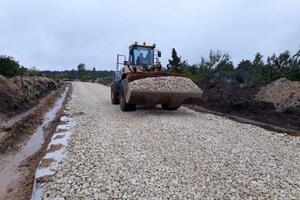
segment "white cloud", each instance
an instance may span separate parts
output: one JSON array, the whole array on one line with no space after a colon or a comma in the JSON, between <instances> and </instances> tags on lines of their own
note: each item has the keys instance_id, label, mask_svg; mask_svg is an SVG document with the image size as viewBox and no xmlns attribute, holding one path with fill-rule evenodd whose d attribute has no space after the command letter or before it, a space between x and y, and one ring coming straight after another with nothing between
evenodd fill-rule
<instances>
[{"instance_id":1,"label":"white cloud","mask_svg":"<svg viewBox=\"0 0 300 200\"><path fill-rule=\"evenodd\" d=\"M300 16L300 5L298 0L281 1L277 0L255 0L251 1L241 0L189 0L185 1L173 0L164 1L154 0L118 0L114 1L104 0L99 1L95 0L80 1L62 0L45 1L31 0L24 1L18 0L9 0L1 2L0 22L1 26L0 49L0 54L5 54L13 56L25 66L34 66L44 69L72 69L82 62L91 68L114 69L116 53L127 53L129 44L135 41L147 41L156 43L163 52L163 63L165 64L170 56L171 48L175 47L182 57L192 63L198 63L201 56L206 56L210 49L219 49L229 53L234 61L253 58L255 52L259 51L265 55L281 52L287 49L294 50L299 47L300 24L299 20Z\"/></svg>"}]
</instances>

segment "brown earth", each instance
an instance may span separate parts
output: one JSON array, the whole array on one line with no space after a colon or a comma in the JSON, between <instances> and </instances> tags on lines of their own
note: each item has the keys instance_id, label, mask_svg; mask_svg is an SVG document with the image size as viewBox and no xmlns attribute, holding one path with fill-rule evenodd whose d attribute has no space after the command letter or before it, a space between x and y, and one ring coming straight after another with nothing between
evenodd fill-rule
<instances>
[{"instance_id":1,"label":"brown earth","mask_svg":"<svg viewBox=\"0 0 300 200\"><path fill-rule=\"evenodd\" d=\"M241 117L256 121L278 126L284 128L296 130L300 130L300 106L290 107L283 112L278 112L276 108L272 102L260 101L256 99L256 95L260 90L260 88L241 88L237 86L229 84L223 83L211 83L206 85L201 86L203 93L202 99L199 106L210 110Z\"/></svg>"},{"instance_id":2,"label":"brown earth","mask_svg":"<svg viewBox=\"0 0 300 200\"><path fill-rule=\"evenodd\" d=\"M63 145L61 144L52 144L48 150L47 149L47 153L52 152L54 152L61 149L62 147L63 149Z\"/></svg>"},{"instance_id":3,"label":"brown earth","mask_svg":"<svg viewBox=\"0 0 300 200\"><path fill-rule=\"evenodd\" d=\"M15 84L24 89L28 92L29 90L29 93L35 92L37 96L41 96L48 93L49 91L58 89L61 86L62 82L62 81L58 79L56 80L50 78L44 77L23 77L23 85L20 77L14 77L13 80Z\"/></svg>"},{"instance_id":4,"label":"brown earth","mask_svg":"<svg viewBox=\"0 0 300 200\"><path fill-rule=\"evenodd\" d=\"M55 101L55 99L59 97L59 93L57 92L46 97L45 100L42 105L39 106L36 110L36 111L31 114L24 119L16 123L11 127L5 128L4 132L7 132L7 137L3 140L1 140L0 145L0 153L3 153L8 151L17 150L22 142L27 136L28 138L28 133L33 133L34 129L38 125L42 123L43 116L47 109L54 105Z\"/></svg>"},{"instance_id":5,"label":"brown earth","mask_svg":"<svg viewBox=\"0 0 300 200\"><path fill-rule=\"evenodd\" d=\"M44 158L39 166L40 167L45 168L51 166L49 165L55 161L53 158L46 158L45 160Z\"/></svg>"},{"instance_id":6,"label":"brown earth","mask_svg":"<svg viewBox=\"0 0 300 200\"><path fill-rule=\"evenodd\" d=\"M33 106L39 103L39 99L49 94L51 91L56 90L61 86L62 82L60 81L44 77L24 77L22 82L20 76L12 79L8 79L1 75L0 76L0 114L4 114L10 116L23 112Z\"/></svg>"},{"instance_id":7,"label":"brown earth","mask_svg":"<svg viewBox=\"0 0 300 200\"><path fill-rule=\"evenodd\" d=\"M17 109L26 108L30 107L30 102L29 98L21 88L10 79L5 78L4 76L0 75L0 113L17 110Z\"/></svg>"}]
</instances>

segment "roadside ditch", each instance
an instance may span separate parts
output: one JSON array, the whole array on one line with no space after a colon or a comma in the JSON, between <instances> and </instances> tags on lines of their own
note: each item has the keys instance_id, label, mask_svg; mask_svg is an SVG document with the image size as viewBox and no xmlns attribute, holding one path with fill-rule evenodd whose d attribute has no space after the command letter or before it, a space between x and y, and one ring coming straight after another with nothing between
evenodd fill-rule
<instances>
[{"instance_id":1,"label":"roadside ditch","mask_svg":"<svg viewBox=\"0 0 300 200\"><path fill-rule=\"evenodd\" d=\"M1 178L0 189L0 199L12 199L21 200L30 199L32 195L32 191L35 181L36 171L39 165L46 165L45 162L40 162L47 152L51 152L59 147L52 143L53 135L57 132L57 128L61 129L66 125L65 117L66 113L65 106L70 99L70 95L72 92L72 88L71 84L66 84L59 89L53 92L40 102L40 104L24 117L12 123L12 126L2 128L2 132L5 132L5 138L1 141L0 152L0 174ZM48 147L49 143L52 146Z\"/></svg>"}]
</instances>

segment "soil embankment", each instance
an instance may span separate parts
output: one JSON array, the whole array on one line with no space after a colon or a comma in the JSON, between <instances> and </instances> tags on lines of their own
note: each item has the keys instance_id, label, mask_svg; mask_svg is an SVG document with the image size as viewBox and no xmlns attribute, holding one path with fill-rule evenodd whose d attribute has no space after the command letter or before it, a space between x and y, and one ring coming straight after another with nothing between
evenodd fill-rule
<instances>
[{"instance_id":1,"label":"soil embankment","mask_svg":"<svg viewBox=\"0 0 300 200\"><path fill-rule=\"evenodd\" d=\"M42 116L43 111L51 105L57 96L57 91L62 85L63 82L44 77L29 77L8 79L1 75L0 76L0 146L0 153L6 150L10 147L15 148L24 132L31 132L37 124L37 122Z\"/></svg>"},{"instance_id":2,"label":"soil embankment","mask_svg":"<svg viewBox=\"0 0 300 200\"><path fill-rule=\"evenodd\" d=\"M299 98L300 90L300 82L294 82L284 79L280 79L262 88L242 88L230 84L222 83L211 83L201 87L204 93L201 102L198 104L202 107L210 110L241 117L256 121L265 123L285 128L287 129L300 130L300 96Z\"/></svg>"},{"instance_id":3,"label":"soil embankment","mask_svg":"<svg viewBox=\"0 0 300 200\"><path fill-rule=\"evenodd\" d=\"M52 108L56 103L58 98L62 98L61 96L67 85L59 81L44 77L18 77L11 79L6 78L0 74L0 171L1 175L0 190L0 199L30 199L35 170L41 158L45 152L53 130L58 122L56 115L59 115L59 112L55 113L50 122L44 125L49 116L45 116Z\"/></svg>"},{"instance_id":4,"label":"soil embankment","mask_svg":"<svg viewBox=\"0 0 300 200\"><path fill-rule=\"evenodd\" d=\"M7 137L2 142L0 150L0 175L7 174L7 178L3 179L0 185L0 199L30 199L31 196L34 179L36 169L41 159L44 155L53 133L55 132L56 127L59 123L59 118L62 112L63 108L71 89L66 89L67 85L63 85L63 86L52 92L40 101L38 105L33 108L31 108L29 114L19 119L10 127L5 127L2 131L6 132ZM18 116L13 117L18 119Z\"/></svg>"},{"instance_id":5,"label":"soil embankment","mask_svg":"<svg viewBox=\"0 0 300 200\"><path fill-rule=\"evenodd\" d=\"M18 77L12 79L8 79L1 75L0 76L0 114L2 114L2 117L9 117L27 110L37 104L41 98L49 94L51 91L56 90L62 85L62 82L58 80L54 80L49 78L43 77L25 77L22 79Z\"/></svg>"}]
</instances>

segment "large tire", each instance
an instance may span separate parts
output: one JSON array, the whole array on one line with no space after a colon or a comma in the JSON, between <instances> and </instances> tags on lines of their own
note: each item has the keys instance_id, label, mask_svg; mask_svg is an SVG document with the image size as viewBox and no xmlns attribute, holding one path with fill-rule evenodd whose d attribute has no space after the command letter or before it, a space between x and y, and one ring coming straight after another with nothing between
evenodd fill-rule
<instances>
[{"instance_id":1,"label":"large tire","mask_svg":"<svg viewBox=\"0 0 300 200\"><path fill-rule=\"evenodd\" d=\"M119 104L119 100L117 92L117 89L114 81L111 85L111 100L112 104L116 105Z\"/></svg>"},{"instance_id":2,"label":"large tire","mask_svg":"<svg viewBox=\"0 0 300 200\"><path fill-rule=\"evenodd\" d=\"M120 107L122 111L135 111L136 109L136 105L134 104L130 104L126 103L125 97L126 95L126 90L127 86L126 84L128 83L127 79L125 79L121 82L120 93Z\"/></svg>"},{"instance_id":3,"label":"large tire","mask_svg":"<svg viewBox=\"0 0 300 200\"><path fill-rule=\"evenodd\" d=\"M166 104L163 104L161 105L163 109L168 110L178 110L181 106L182 105L175 106L173 107Z\"/></svg>"}]
</instances>

